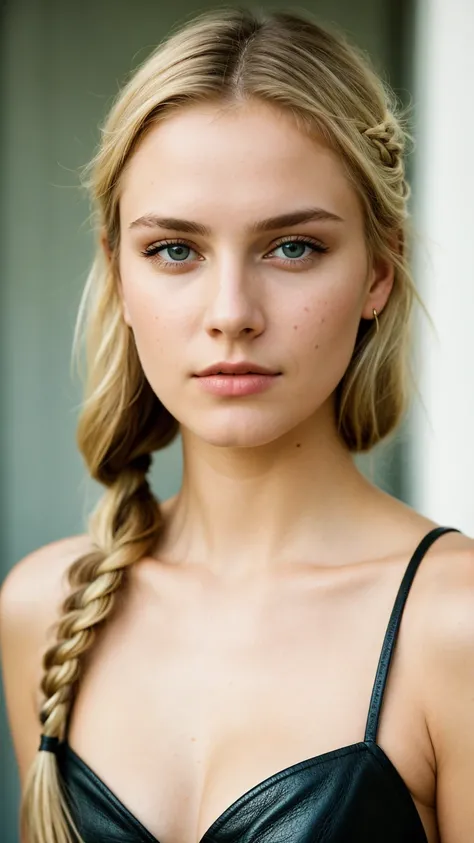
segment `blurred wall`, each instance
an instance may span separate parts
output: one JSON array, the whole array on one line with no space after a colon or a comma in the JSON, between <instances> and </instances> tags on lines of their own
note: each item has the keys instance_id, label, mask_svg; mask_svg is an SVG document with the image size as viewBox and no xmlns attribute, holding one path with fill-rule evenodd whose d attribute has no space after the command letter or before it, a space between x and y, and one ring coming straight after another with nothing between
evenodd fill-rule
<instances>
[{"instance_id":1,"label":"blurred wall","mask_svg":"<svg viewBox=\"0 0 474 843\"><path fill-rule=\"evenodd\" d=\"M470 0L418 0L414 27L417 46L413 89L417 106L415 132L417 140L414 214L417 226L418 242L413 261L418 287L432 317L435 330L423 319L418 322L416 370L420 396L413 404L405 474L410 491L410 503L436 521L457 527L470 536L474 536L474 385L472 373L474 362L474 254L473 241L474 219L474 169L472 165L472 141L474 134L473 86L474 74L474 3Z\"/></svg>"},{"instance_id":2,"label":"blurred wall","mask_svg":"<svg viewBox=\"0 0 474 843\"><path fill-rule=\"evenodd\" d=\"M50 0L7 0L1 7L1 160L0 233L1 271L0 300L1 479L0 580L17 560L40 545L84 530L84 518L98 491L87 481L74 441L79 389L70 376L70 350L77 305L92 254L92 239L88 230L88 203L79 189L78 170L91 157L98 135L97 127L125 75L150 52L172 25L216 4L179 0L170 4L147 0L83 0L79 3ZM368 51L376 65L403 94L408 44L402 24L410 3L384 0L316 0L300 5L317 13L323 23L334 21ZM0 711L0 767L3 781L0 790L0 838L3 843L17 843L16 824L18 789L12 750L6 730L4 712ZM397 445L379 453L373 465L361 460L379 484L403 498L402 450ZM181 468L180 442L161 453L153 471L153 486L162 499L178 491ZM289 8L293 3L258 3L260 7Z\"/></svg>"}]
</instances>

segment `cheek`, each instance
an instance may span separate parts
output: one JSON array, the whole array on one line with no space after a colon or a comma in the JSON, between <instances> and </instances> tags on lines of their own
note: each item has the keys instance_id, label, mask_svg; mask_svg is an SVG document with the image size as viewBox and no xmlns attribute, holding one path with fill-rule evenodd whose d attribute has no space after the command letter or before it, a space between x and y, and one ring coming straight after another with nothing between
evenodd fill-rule
<instances>
[{"instance_id":1,"label":"cheek","mask_svg":"<svg viewBox=\"0 0 474 843\"><path fill-rule=\"evenodd\" d=\"M178 358L182 344L182 337L178 335L178 327L172 313L167 310L150 295L141 295L138 287L132 291L124 290L124 312L126 316L126 320L132 331L139 359L146 377L154 391L158 394L173 376L174 360Z\"/></svg>"},{"instance_id":2,"label":"cheek","mask_svg":"<svg viewBox=\"0 0 474 843\"><path fill-rule=\"evenodd\" d=\"M331 395L347 371L354 349L360 317L360 312L357 294L345 292L344 294L318 297L315 301L308 301L293 313L290 323L289 342L291 347L289 356L293 356L298 374L298 395L301 395L302 384L313 384L317 394L316 399L320 404ZM311 388L307 394L308 400L314 400L315 394Z\"/></svg>"},{"instance_id":3,"label":"cheek","mask_svg":"<svg viewBox=\"0 0 474 843\"><path fill-rule=\"evenodd\" d=\"M133 332L137 349L144 368L149 359L154 360L167 352L172 353L173 345L172 339L175 334L175 322L168 298L158 283L153 279L142 265L137 266L133 260L122 257L121 267L123 310L125 320Z\"/></svg>"},{"instance_id":4,"label":"cheek","mask_svg":"<svg viewBox=\"0 0 474 843\"><path fill-rule=\"evenodd\" d=\"M132 323L132 327L138 352L144 368L157 367L163 359L171 359L179 351L180 341L176 334L172 320L167 318L163 313L158 314L149 308L139 315L135 314Z\"/></svg>"},{"instance_id":5,"label":"cheek","mask_svg":"<svg viewBox=\"0 0 474 843\"><path fill-rule=\"evenodd\" d=\"M305 352L313 352L328 355L336 351L346 349L350 356L354 345L360 318L358 306L355 296L343 295L339 297L322 298L304 305L296 312L292 316L290 321L291 325L292 341L298 345L303 347Z\"/></svg>"},{"instance_id":6,"label":"cheek","mask_svg":"<svg viewBox=\"0 0 474 843\"><path fill-rule=\"evenodd\" d=\"M176 415L176 397L177 375L183 372L182 350L183 346L182 339L177 333L171 320L148 310L148 312L135 314L132 330L138 356L146 379L155 394L172 415Z\"/></svg>"},{"instance_id":7,"label":"cheek","mask_svg":"<svg viewBox=\"0 0 474 843\"><path fill-rule=\"evenodd\" d=\"M354 348L362 310L367 269L365 247L350 243L344 248L340 248L334 256L325 263L321 262L320 270L315 276L315 285L312 289L307 287L293 304L290 312L286 311L285 320L290 329L290 341L294 348L307 356L312 365L315 360L333 369L347 368Z\"/></svg>"}]
</instances>

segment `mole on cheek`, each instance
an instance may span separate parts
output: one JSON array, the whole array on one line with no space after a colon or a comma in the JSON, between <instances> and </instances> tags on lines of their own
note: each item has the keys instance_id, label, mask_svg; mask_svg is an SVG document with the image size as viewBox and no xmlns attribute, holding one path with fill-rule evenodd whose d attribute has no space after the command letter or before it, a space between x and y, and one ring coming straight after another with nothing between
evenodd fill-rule
<instances>
[{"instance_id":1,"label":"mole on cheek","mask_svg":"<svg viewBox=\"0 0 474 843\"><path fill-rule=\"evenodd\" d=\"M298 326L296 325L293 326L295 331L296 330L298 329Z\"/></svg>"},{"instance_id":2,"label":"mole on cheek","mask_svg":"<svg viewBox=\"0 0 474 843\"><path fill-rule=\"evenodd\" d=\"M319 344L315 345L315 348L316 350L319 349Z\"/></svg>"}]
</instances>

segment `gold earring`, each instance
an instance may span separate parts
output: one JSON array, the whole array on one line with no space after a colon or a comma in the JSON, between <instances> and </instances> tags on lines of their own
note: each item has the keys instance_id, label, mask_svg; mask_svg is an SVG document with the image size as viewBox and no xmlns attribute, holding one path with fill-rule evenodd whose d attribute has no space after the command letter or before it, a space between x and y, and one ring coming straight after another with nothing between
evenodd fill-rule
<instances>
[{"instance_id":1,"label":"gold earring","mask_svg":"<svg viewBox=\"0 0 474 843\"><path fill-rule=\"evenodd\" d=\"M374 318L376 321L376 332L380 331L379 330L379 324L377 316L377 312L374 308L373 311Z\"/></svg>"}]
</instances>

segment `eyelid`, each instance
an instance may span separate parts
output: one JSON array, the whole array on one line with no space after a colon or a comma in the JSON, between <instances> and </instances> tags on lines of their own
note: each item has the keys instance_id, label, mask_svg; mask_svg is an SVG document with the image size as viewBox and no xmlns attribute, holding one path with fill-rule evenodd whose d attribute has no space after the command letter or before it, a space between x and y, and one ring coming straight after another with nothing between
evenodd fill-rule
<instances>
[{"instance_id":1,"label":"eyelid","mask_svg":"<svg viewBox=\"0 0 474 843\"><path fill-rule=\"evenodd\" d=\"M326 245L320 240L310 235L285 235L278 240L270 251L272 251L276 248L283 243L296 241L297 242L305 242L327 249Z\"/></svg>"},{"instance_id":2,"label":"eyelid","mask_svg":"<svg viewBox=\"0 0 474 843\"><path fill-rule=\"evenodd\" d=\"M317 238L310 235L294 234L296 235L282 235L272 246L269 250L271 252L286 242L306 242L322 249L327 250L327 245ZM184 245L189 247L199 253L199 248L190 240L179 238L166 238L162 240L158 240L151 243L142 251L142 254L147 255L147 250L152 249L159 250L167 246L176 245Z\"/></svg>"}]
</instances>

